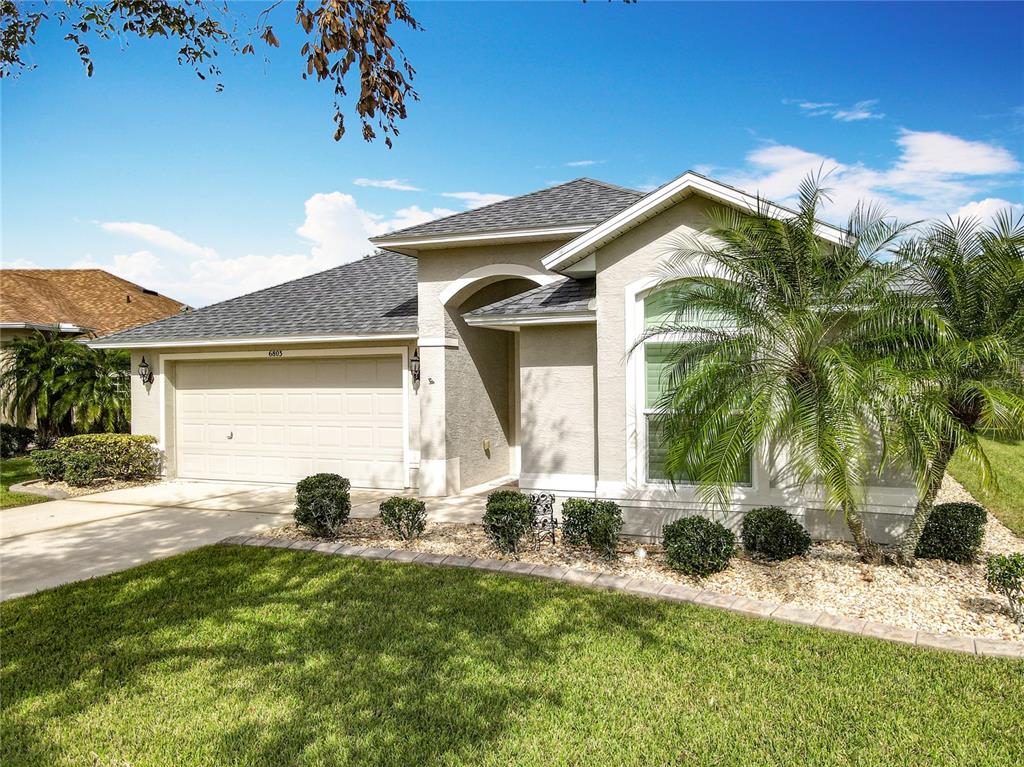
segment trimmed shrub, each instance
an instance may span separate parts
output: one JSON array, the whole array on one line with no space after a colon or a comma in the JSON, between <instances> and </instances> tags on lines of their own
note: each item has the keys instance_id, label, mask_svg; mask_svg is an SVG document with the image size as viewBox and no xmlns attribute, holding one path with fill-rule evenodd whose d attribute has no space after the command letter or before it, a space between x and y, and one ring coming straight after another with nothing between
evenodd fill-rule
<instances>
[{"instance_id":1,"label":"trimmed shrub","mask_svg":"<svg viewBox=\"0 0 1024 767\"><path fill-rule=\"evenodd\" d=\"M726 569L734 552L736 540L735 535L721 524L699 516L693 516L679 519L665 526L663 533L663 542L668 564L674 569L687 574L701 577L710 575Z\"/></svg>"},{"instance_id":2,"label":"trimmed shrub","mask_svg":"<svg viewBox=\"0 0 1024 767\"><path fill-rule=\"evenodd\" d=\"M749 552L770 560L782 560L806 554L811 545L811 539L808 532L782 508L775 506L756 508L745 515L742 523L741 537L744 548Z\"/></svg>"},{"instance_id":3,"label":"trimmed shrub","mask_svg":"<svg viewBox=\"0 0 1024 767\"><path fill-rule=\"evenodd\" d=\"M55 449L67 458L73 453L80 452L91 453L99 457L101 475L119 479L149 479L157 476L159 465L159 454L155 447L156 437L149 435L110 434L83 434L56 440Z\"/></svg>"},{"instance_id":4,"label":"trimmed shrub","mask_svg":"<svg viewBox=\"0 0 1024 767\"><path fill-rule=\"evenodd\" d=\"M88 486L104 475L101 457L94 453L79 450L68 453L64 458L64 480L70 485L78 487Z\"/></svg>"},{"instance_id":5,"label":"trimmed shrub","mask_svg":"<svg viewBox=\"0 0 1024 767\"><path fill-rule=\"evenodd\" d=\"M1009 602L1010 614L1016 621L1024 623L1024 553L1017 553L1008 555L998 555L990 557L987 562L986 578L989 589L1005 596Z\"/></svg>"},{"instance_id":6,"label":"trimmed shrub","mask_svg":"<svg viewBox=\"0 0 1024 767\"><path fill-rule=\"evenodd\" d=\"M620 508L616 503L609 501L578 498L569 498L564 501L562 508L562 539L564 543L574 546L587 546L603 556L612 558L616 556L618 538L623 522Z\"/></svg>"},{"instance_id":7,"label":"trimmed shrub","mask_svg":"<svg viewBox=\"0 0 1024 767\"><path fill-rule=\"evenodd\" d=\"M11 458L25 453L29 445L35 438L35 431L27 427L16 426L9 424L0 424L0 458Z\"/></svg>"},{"instance_id":8,"label":"trimmed shrub","mask_svg":"<svg viewBox=\"0 0 1024 767\"><path fill-rule=\"evenodd\" d=\"M402 540L411 540L420 536L424 531L426 524L426 510L425 503L417 499L408 497L394 496L383 501L380 505L380 514L381 520L385 527L391 531Z\"/></svg>"},{"instance_id":9,"label":"trimmed shrub","mask_svg":"<svg viewBox=\"0 0 1024 767\"><path fill-rule=\"evenodd\" d=\"M41 449L32 451L29 456L34 466L37 473L45 480L53 482L63 480L64 476L64 456L57 451L52 449Z\"/></svg>"},{"instance_id":10,"label":"trimmed shrub","mask_svg":"<svg viewBox=\"0 0 1024 767\"><path fill-rule=\"evenodd\" d=\"M532 502L528 496L518 491L500 490L488 495L483 519L484 533L500 551L508 553L518 553L520 542L523 536L532 529L534 521L534 510Z\"/></svg>"},{"instance_id":11,"label":"trimmed shrub","mask_svg":"<svg viewBox=\"0 0 1024 767\"><path fill-rule=\"evenodd\" d=\"M336 474L322 473L305 478L296 484L296 507L294 515L297 524L304 527L313 535L319 537L332 537L337 535L348 520L351 508L350 493L350 481Z\"/></svg>"},{"instance_id":12,"label":"trimmed shrub","mask_svg":"<svg viewBox=\"0 0 1024 767\"><path fill-rule=\"evenodd\" d=\"M969 563L975 561L982 544L986 519L986 510L977 504L956 502L936 505L933 509L923 531L916 550L916 556L920 558L945 560L960 563Z\"/></svg>"}]
</instances>

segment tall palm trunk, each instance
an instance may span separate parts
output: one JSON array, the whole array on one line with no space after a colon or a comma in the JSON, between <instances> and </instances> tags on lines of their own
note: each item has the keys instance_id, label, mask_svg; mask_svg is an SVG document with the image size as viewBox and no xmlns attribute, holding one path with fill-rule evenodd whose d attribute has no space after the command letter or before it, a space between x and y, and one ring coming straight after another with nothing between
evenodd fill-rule
<instances>
[{"instance_id":1,"label":"tall palm trunk","mask_svg":"<svg viewBox=\"0 0 1024 767\"><path fill-rule=\"evenodd\" d=\"M855 504L847 502L843 506L844 518L849 529L854 538L855 543L863 561L870 564L881 564L883 560L880 550L876 543L870 539L865 530L862 516L860 511Z\"/></svg>"},{"instance_id":2,"label":"tall palm trunk","mask_svg":"<svg viewBox=\"0 0 1024 767\"><path fill-rule=\"evenodd\" d=\"M940 489L949 462L955 451L955 446L950 442L943 442L937 452L929 470L928 483L926 490L916 505L912 519L898 546L897 557L899 563L906 566L914 566L917 547L934 505L934 501Z\"/></svg>"}]
</instances>

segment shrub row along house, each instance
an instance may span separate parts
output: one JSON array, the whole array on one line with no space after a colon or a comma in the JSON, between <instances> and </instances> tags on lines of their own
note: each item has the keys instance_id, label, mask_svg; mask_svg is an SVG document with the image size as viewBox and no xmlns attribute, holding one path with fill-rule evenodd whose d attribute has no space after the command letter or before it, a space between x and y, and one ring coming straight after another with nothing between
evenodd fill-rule
<instances>
[{"instance_id":1,"label":"shrub row along house","mask_svg":"<svg viewBox=\"0 0 1024 767\"><path fill-rule=\"evenodd\" d=\"M374 238L381 252L331 270L99 339L93 346L131 350L133 371L132 431L157 435L169 477L291 482L317 472L336 472L360 488L415 488L422 497L448 496L507 477L516 478L522 490L613 499L624 509L624 534L657 536L668 521L705 509L692 485L667 480L662 446L649 423L664 382L665 339L653 336L634 349L646 329L660 325L666 312L658 268L682 235L698 236L716 205L751 211L759 202L750 194L690 172L648 194L585 178ZM733 516L758 506L779 505L793 511L816 538L845 535L843 521L824 511L823 499L786 478L784 456L758 453L733 494ZM917 497L913 481L893 476L868 488L864 520L876 541L891 540L904 525ZM820 237L838 243L844 232L822 223Z\"/></svg>"}]
</instances>

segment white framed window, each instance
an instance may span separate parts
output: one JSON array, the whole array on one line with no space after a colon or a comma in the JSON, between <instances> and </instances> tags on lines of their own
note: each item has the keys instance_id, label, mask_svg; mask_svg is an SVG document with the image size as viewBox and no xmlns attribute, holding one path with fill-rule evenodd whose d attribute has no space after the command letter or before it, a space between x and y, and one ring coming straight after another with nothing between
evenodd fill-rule
<instances>
[{"instance_id":1,"label":"white framed window","mask_svg":"<svg viewBox=\"0 0 1024 767\"><path fill-rule=\"evenodd\" d=\"M642 363L639 367L640 380L637 389L638 400L635 404L636 411L640 416L638 426L638 474L644 484L670 483L670 478L665 467L667 451L657 421L658 412L657 407L669 384L672 350L681 339L667 337L664 333L649 336L642 344ZM639 295L637 309L642 318L641 331L647 333L664 325L675 317L680 287L667 286ZM723 327L722 319L715 317L702 317L695 313L686 319L687 324L706 327ZM752 486L753 463L751 456L747 463L747 469L739 485ZM695 484L688 476L676 476L675 484Z\"/></svg>"}]
</instances>

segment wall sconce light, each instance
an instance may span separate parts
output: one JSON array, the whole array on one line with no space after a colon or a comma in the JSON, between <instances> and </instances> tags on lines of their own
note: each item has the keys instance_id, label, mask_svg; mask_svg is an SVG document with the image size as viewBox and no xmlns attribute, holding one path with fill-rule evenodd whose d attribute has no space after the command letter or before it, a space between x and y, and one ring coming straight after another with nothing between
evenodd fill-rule
<instances>
[{"instance_id":1,"label":"wall sconce light","mask_svg":"<svg viewBox=\"0 0 1024 767\"><path fill-rule=\"evenodd\" d=\"M414 352L410 360L410 370L414 384L418 384L420 382L421 372L421 366L418 347Z\"/></svg>"},{"instance_id":2,"label":"wall sconce light","mask_svg":"<svg viewBox=\"0 0 1024 767\"><path fill-rule=\"evenodd\" d=\"M138 369L138 373L141 381L144 385L148 385L152 383L154 379L154 375L150 366L143 356Z\"/></svg>"}]
</instances>

